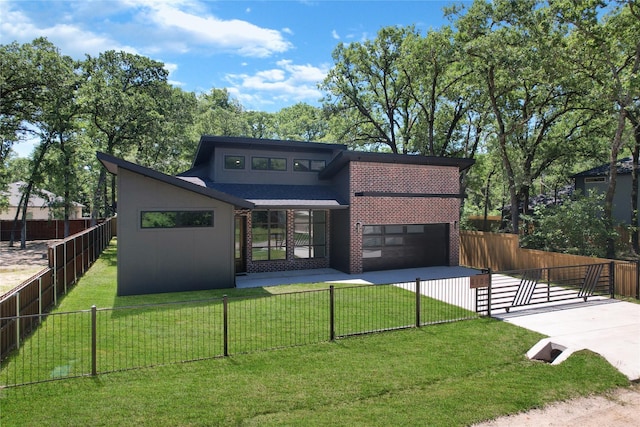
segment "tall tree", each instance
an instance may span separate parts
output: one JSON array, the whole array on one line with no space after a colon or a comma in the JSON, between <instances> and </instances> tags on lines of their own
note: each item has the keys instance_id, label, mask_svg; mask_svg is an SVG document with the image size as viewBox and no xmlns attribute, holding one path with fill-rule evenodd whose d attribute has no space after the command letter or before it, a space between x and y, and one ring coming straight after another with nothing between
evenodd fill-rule
<instances>
[{"instance_id":1,"label":"tall tree","mask_svg":"<svg viewBox=\"0 0 640 427\"><path fill-rule=\"evenodd\" d=\"M562 59L566 54L565 29L557 25L549 9L536 0L513 2L502 0L492 2L476 0L464 15L459 13L455 24L458 30L457 36L464 47L469 65L473 68L476 75L476 89L487 94L492 116L492 129L495 136L509 188L512 232L518 233L520 206L527 210L529 193L534 180L549 166L564 154L562 137L552 138L553 133L559 125L562 117L577 108L575 103L580 94L566 78L566 68Z\"/></svg>"},{"instance_id":2,"label":"tall tree","mask_svg":"<svg viewBox=\"0 0 640 427\"><path fill-rule=\"evenodd\" d=\"M131 152L138 140L146 135L153 134L157 126L158 121L162 119L161 108L161 98L166 95L165 88L168 73L161 63L142 56L124 52L108 51L94 57L88 56L84 62L84 69L86 81L82 88L82 103L89 118L91 126L89 131L96 144L96 148L109 154L125 156ZM106 172L102 168L96 189L92 217L96 218L100 207L105 215L109 214L115 203L115 178L111 183L111 195L109 203L106 188Z\"/></svg>"},{"instance_id":3,"label":"tall tree","mask_svg":"<svg viewBox=\"0 0 640 427\"><path fill-rule=\"evenodd\" d=\"M328 128L328 122L324 117L322 109L315 107L305 103L298 103L289 107L285 107L276 113L277 133L279 138L287 140L314 141L322 141L327 136Z\"/></svg>"},{"instance_id":4,"label":"tall tree","mask_svg":"<svg viewBox=\"0 0 640 427\"><path fill-rule=\"evenodd\" d=\"M399 67L403 53L403 40L412 35L418 36L414 27L385 27L379 31L376 38L362 43L338 44L333 53L334 65L321 85L326 94L323 105L334 114L344 119L333 121L334 125L340 124L345 126L339 133L341 141L347 135L355 145L382 144L394 153L407 153L416 151L413 139L413 129L421 110L409 94L407 76Z\"/></svg>"},{"instance_id":5,"label":"tall tree","mask_svg":"<svg viewBox=\"0 0 640 427\"><path fill-rule=\"evenodd\" d=\"M604 9L610 5L606 2L597 0L568 1L564 0L552 0L551 6L561 22L571 25L574 35L574 48L580 51L580 57L576 57L577 65L573 71L579 77L592 83L592 98L604 101L608 104L602 112L613 118L616 123L615 130L611 135L609 149L609 180L605 198L604 211L604 219L609 227L613 227L613 202L617 180L617 171L616 164L624 142L623 136L629 115L633 113L640 91L640 14L635 0L620 1L603 20L601 17ZM615 243L612 236L607 240L607 257L615 256Z\"/></svg>"},{"instance_id":6,"label":"tall tree","mask_svg":"<svg viewBox=\"0 0 640 427\"><path fill-rule=\"evenodd\" d=\"M33 42L20 45L16 42L6 45L0 45L0 163L4 168L0 171L0 191L6 184L7 178L4 167L9 157L13 145L27 137L32 135L29 125L36 117L40 103L43 90L46 86L47 61L56 50L55 46L44 38L37 38Z\"/></svg>"},{"instance_id":7,"label":"tall tree","mask_svg":"<svg viewBox=\"0 0 640 427\"><path fill-rule=\"evenodd\" d=\"M243 117L244 109L241 103L232 97L226 89L219 89L213 88L207 93L199 94L197 98L198 105L194 131L196 136L205 135L242 136L249 134L248 124Z\"/></svg>"}]
</instances>

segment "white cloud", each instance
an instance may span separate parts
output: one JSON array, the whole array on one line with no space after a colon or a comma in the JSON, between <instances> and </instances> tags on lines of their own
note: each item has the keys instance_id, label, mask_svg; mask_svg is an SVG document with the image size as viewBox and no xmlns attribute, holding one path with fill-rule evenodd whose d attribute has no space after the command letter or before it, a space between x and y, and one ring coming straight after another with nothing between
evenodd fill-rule
<instances>
[{"instance_id":1,"label":"white cloud","mask_svg":"<svg viewBox=\"0 0 640 427\"><path fill-rule=\"evenodd\" d=\"M4 17L0 22L0 43L8 43L15 41L22 43L27 43L38 37L45 37L59 48L62 53L77 58L81 58L86 54L96 55L106 50L121 50L133 53L138 53L135 47L120 44L108 36L98 34L83 29L79 26L66 23L59 23L49 26L36 24L23 12L14 8L12 2L0 2L0 14Z\"/></svg>"},{"instance_id":2,"label":"white cloud","mask_svg":"<svg viewBox=\"0 0 640 427\"><path fill-rule=\"evenodd\" d=\"M336 30L332 30L332 37L337 40L341 39L340 38L340 37Z\"/></svg>"},{"instance_id":3,"label":"white cloud","mask_svg":"<svg viewBox=\"0 0 640 427\"><path fill-rule=\"evenodd\" d=\"M260 27L247 21L237 19L225 20L201 12L197 13L190 13L188 8L180 9L186 4L180 3L151 2L147 1L142 3L133 2L132 5L141 5L138 19L151 22L157 26L157 30L166 34L171 34L171 38L184 40L188 44L194 43L200 47L215 48L249 57L267 57L275 53L284 52L291 48L291 43L284 39L279 31Z\"/></svg>"},{"instance_id":4,"label":"white cloud","mask_svg":"<svg viewBox=\"0 0 640 427\"><path fill-rule=\"evenodd\" d=\"M317 67L309 64L301 65L294 64L291 60L281 60L276 63L277 68L258 71L253 74L244 73L240 74L228 74L225 79L229 84L226 89L248 109L264 109L274 105L291 104L297 102L307 102L313 104L318 102L322 95L317 86L324 78L328 71L327 67Z\"/></svg>"}]
</instances>

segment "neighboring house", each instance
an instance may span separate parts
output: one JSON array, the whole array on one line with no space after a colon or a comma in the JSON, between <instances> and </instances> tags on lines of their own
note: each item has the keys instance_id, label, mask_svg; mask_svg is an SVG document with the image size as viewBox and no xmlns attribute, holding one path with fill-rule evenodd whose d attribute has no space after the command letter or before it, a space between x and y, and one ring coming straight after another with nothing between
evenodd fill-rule
<instances>
[{"instance_id":1,"label":"neighboring house","mask_svg":"<svg viewBox=\"0 0 640 427\"><path fill-rule=\"evenodd\" d=\"M460 201L459 173L473 164L474 160L349 151L345 145L240 138L202 136L191 169L177 176L171 176L98 152L98 158L110 172L118 176L118 295L234 287L235 274L306 269L333 268L352 274L364 271L458 264L459 242L458 228Z\"/></svg>"},{"instance_id":2,"label":"neighboring house","mask_svg":"<svg viewBox=\"0 0 640 427\"><path fill-rule=\"evenodd\" d=\"M631 224L632 209L631 206L632 173L633 163L631 157L618 160L616 165L617 169L616 186L613 203L613 218L619 222L627 225ZM583 194L587 194L593 189L605 195L609 182L609 163L581 172L572 176L575 181L575 189L580 190Z\"/></svg>"},{"instance_id":3,"label":"neighboring house","mask_svg":"<svg viewBox=\"0 0 640 427\"><path fill-rule=\"evenodd\" d=\"M27 219L32 220L41 220L64 219L62 207L63 199L55 194L45 190L33 189L30 195L27 212ZM0 220L12 220L14 219L23 194L23 188L26 188L27 183L20 181L9 184L7 191L3 192L8 198L8 206L4 209L0 208ZM84 205L73 201L71 210L70 219L78 219L82 218L82 210ZM19 219L23 218L21 213Z\"/></svg>"}]
</instances>

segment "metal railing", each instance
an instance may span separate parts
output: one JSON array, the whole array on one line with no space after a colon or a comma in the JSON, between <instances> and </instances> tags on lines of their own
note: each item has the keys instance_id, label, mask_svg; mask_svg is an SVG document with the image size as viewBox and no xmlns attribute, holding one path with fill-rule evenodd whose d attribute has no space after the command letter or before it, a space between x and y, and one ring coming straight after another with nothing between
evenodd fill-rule
<instances>
[{"instance_id":1,"label":"metal railing","mask_svg":"<svg viewBox=\"0 0 640 427\"><path fill-rule=\"evenodd\" d=\"M582 265L529 269L498 272L484 271L486 279L482 285L477 287L477 300L476 305L478 312L491 316L495 310L504 310L508 312L512 309L520 307L526 307L544 304L556 304L564 302L582 300L586 301L590 298L614 298L615 266L614 262Z\"/></svg>"},{"instance_id":2,"label":"metal railing","mask_svg":"<svg viewBox=\"0 0 640 427\"><path fill-rule=\"evenodd\" d=\"M469 288L469 278L456 278L385 285L350 286L279 294L268 294L249 297L226 297L210 300L109 308L93 308L83 311L22 316L1 321L36 322L39 328L18 349L0 363L0 386L11 386L146 367L156 366L329 341L348 336L477 318L475 291Z\"/></svg>"}]
</instances>

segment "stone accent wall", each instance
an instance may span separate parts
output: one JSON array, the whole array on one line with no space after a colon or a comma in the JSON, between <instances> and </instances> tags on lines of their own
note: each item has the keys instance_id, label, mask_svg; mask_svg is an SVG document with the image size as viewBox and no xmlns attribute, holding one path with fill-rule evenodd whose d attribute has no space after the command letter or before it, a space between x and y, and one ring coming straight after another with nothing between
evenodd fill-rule
<instances>
[{"instance_id":1,"label":"stone accent wall","mask_svg":"<svg viewBox=\"0 0 640 427\"><path fill-rule=\"evenodd\" d=\"M392 224L429 224L450 223L449 250L449 265L458 265L459 251L459 232L458 228L460 199L451 197L420 197L421 194L459 194L459 176L457 168L451 167L379 163L351 162L350 195L350 208L351 226L355 228L351 238L350 274L362 273L362 226L367 225ZM354 196L357 192L380 192L416 194L414 197Z\"/></svg>"}]
</instances>

